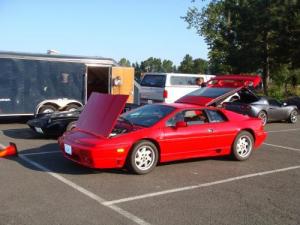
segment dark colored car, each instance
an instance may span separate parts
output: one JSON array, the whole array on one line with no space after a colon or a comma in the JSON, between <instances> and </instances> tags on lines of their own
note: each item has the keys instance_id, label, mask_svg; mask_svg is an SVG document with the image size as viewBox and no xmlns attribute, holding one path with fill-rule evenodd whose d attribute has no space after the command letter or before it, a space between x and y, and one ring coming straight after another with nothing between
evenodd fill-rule
<instances>
[{"instance_id":1,"label":"dark colored car","mask_svg":"<svg viewBox=\"0 0 300 225\"><path fill-rule=\"evenodd\" d=\"M225 109L244 114L248 115L252 117L257 117L262 119L264 125L270 121L287 121L291 123L296 123L297 121L298 111L297 106L293 105L289 105L285 102L281 103L275 99L267 97L262 97L257 95L249 89L243 88L238 93L239 97L230 102L222 103Z\"/></svg>"},{"instance_id":2,"label":"dark colored car","mask_svg":"<svg viewBox=\"0 0 300 225\"><path fill-rule=\"evenodd\" d=\"M288 105L296 105L298 109L299 112L300 108L300 97L298 96L292 96L294 97L290 97L285 100L285 101L287 104Z\"/></svg>"},{"instance_id":3,"label":"dark colored car","mask_svg":"<svg viewBox=\"0 0 300 225\"><path fill-rule=\"evenodd\" d=\"M51 113L37 114L35 118L27 122L30 128L31 128L36 132L42 135L47 136L60 136L66 131L72 130L72 129L76 127L76 121L78 120L79 116L83 109L84 108L79 108L79 109L72 111L68 111ZM138 108L138 105L134 104L126 104L126 105L123 112L126 112L134 108Z\"/></svg>"},{"instance_id":4,"label":"dark colored car","mask_svg":"<svg viewBox=\"0 0 300 225\"><path fill-rule=\"evenodd\" d=\"M36 132L42 135L49 136L59 136L63 134L66 130L70 130L76 126L76 121L77 121L82 110L82 108L77 109L79 110L69 111L59 112L53 113L37 114L35 118L27 122L30 128L31 128Z\"/></svg>"}]
</instances>

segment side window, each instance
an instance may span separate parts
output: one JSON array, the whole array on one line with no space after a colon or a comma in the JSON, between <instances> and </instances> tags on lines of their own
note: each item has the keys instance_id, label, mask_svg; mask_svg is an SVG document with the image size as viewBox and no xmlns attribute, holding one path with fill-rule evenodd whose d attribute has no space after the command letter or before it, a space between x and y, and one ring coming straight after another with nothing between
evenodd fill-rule
<instances>
[{"instance_id":1,"label":"side window","mask_svg":"<svg viewBox=\"0 0 300 225\"><path fill-rule=\"evenodd\" d=\"M215 122L222 122L227 121L227 120L224 115L220 112L216 110L207 110L208 116L209 114L210 122L214 123Z\"/></svg>"},{"instance_id":2,"label":"side window","mask_svg":"<svg viewBox=\"0 0 300 225\"><path fill-rule=\"evenodd\" d=\"M180 121L184 121L185 122L189 125L193 125L206 123L208 122L208 118L206 114L203 110L196 109L194 110L187 110L176 114L175 116L168 120L166 125L169 126L175 126L176 122Z\"/></svg>"},{"instance_id":3,"label":"side window","mask_svg":"<svg viewBox=\"0 0 300 225\"><path fill-rule=\"evenodd\" d=\"M200 77L192 76L172 76L171 75L170 80L171 85L197 85L196 80L196 79Z\"/></svg>"},{"instance_id":4,"label":"side window","mask_svg":"<svg viewBox=\"0 0 300 225\"><path fill-rule=\"evenodd\" d=\"M279 102L277 100L273 99L269 99L268 101L271 106L275 106L280 107L281 106Z\"/></svg>"}]
</instances>

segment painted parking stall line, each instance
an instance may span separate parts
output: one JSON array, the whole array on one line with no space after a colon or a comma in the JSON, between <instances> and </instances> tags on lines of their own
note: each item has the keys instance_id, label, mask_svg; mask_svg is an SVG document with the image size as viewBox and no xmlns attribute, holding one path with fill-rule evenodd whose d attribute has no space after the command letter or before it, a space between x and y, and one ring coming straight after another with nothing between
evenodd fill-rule
<instances>
[{"instance_id":1,"label":"painted parking stall line","mask_svg":"<svg viewBox=\"0 0 300 225\"><path fill-rule=\"evenodd\" d=\"M148 198L175 193L185 191L207 187L236 181L251 178L260 176L264 176L270 174L278 173L293 170L300 169L300 165L295 165L297 166L294 166L278 169L249 174L244 175L225 179L212 182L195 185L172 189L167 190L158 192L154 192L146 194L131 197L125 198L109 201L103 202L102 204L107 206L138 200Z\"/></svg>"},{"instance_id":2,"label":"painted parking stall line","mask_svg":"<svg viewBox=\"0 0 300 225\"><path fill-rule=\"evenodd\" d=\"M300 152L300 149L295 148L286 146L276 145L268 143L263 143L263 145L274 147L288 150Z\"/></svg>"},{"instance_id":3,"label":"painted parking stall line","mask_svg":"<svg viewBox=\"0 0 300 225\"><path fill-rule=\"evenodd\" d=\"M277 130L265 131L268 133L274 133L287 132L300 131L300 128L294 128L296 129L291 129Z\"/></svg>"},{"instance_id":4,"label":"painted parking stall line","mask_svg":"<svg viewBox=\"0 0 300 225\"><path fill-rule=\"evenodd\" d=\"M138 217L134 215L129 212L124 210L117 206L110 204L112 205L106 205L102 204L107 201L99 196L88 190L79 185L78 185L71 181L58 174L53 172L49 169L38 163L33 161L27 157L23 154L20 154L19 157L24 161L47 173L49 175L55 178L65 184L80 192L86 196L94 200L99 203L99 204L112 210L125 217L135 223L141 225L149 225L151 224Z\"/></svg>"},{"instance_id":5,"label":"painted parking stall line","mask_svg":"<svg viewBox=\"0 0 300 225\"><path fill-rule=\"evenodd\" d=\"M27 153L21 153L21 155L26 156L38 155L49 154L61 153L61 151L47 151L43 152L39 152Z\"/></svg>"}]
</instances>

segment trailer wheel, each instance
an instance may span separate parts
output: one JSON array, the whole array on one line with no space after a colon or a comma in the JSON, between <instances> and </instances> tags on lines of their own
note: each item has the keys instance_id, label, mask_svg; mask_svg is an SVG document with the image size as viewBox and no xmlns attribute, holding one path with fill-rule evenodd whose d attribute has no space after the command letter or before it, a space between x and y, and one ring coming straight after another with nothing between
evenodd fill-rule
<instances>
[{"instance_id":1,"label":"trailer wheel","mask_svg":"<svg viewBox=\"0 0 300 225\"><path fill-rule=\"evenodd\" d=\"M52 113L58 110L57 109L55 106L51 105L46 105L42 106L39 110L38 113Z\"/></svg>"},{"instance_id":2,"label":"trailer wheel","mask_svg":"<svg viewBox=\"0 0 300 225\"><path fill-rule=\"evenodd\" d=\"M69 104L66 108L65 110L68 111L73 111L77 110L80 106L79 106L76 104Z\"/></svg>"}]
</instances>

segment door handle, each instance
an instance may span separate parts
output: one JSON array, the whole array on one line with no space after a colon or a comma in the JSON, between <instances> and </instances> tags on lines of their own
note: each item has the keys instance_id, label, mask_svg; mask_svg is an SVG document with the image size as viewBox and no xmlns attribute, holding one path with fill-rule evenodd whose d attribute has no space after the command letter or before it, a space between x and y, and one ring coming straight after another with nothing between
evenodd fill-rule
<instances>
[{"instance_id":1,"label":"door handle","mask_svg":"<svg viewBox=\"0 0 300 225\"><path fill-rule=\"evenodd\" d=\"M209 130L208 128L208 132L211 133L214 131L214 130L210 128Z\"/></svg>"}]
</instances>

